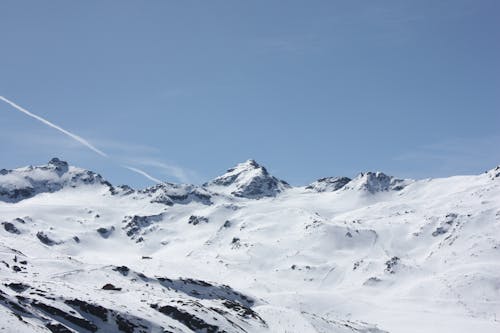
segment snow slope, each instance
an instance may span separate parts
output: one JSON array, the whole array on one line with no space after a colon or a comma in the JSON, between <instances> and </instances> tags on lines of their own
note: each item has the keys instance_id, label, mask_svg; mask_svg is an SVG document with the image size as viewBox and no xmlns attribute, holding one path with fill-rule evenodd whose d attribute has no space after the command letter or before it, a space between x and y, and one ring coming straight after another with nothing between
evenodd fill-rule
<instances>
[{"instance_id":1,"label":"snow slope","mask_svg":"<svg viewBox=\"0 0 500 333\"><path fill-rule=\"evenodd\" d=\"M248 160L202 186L162 184L141 190L114 186L93 172L69 166L54 158L47 165L0 171L0 329L9 332L387 332L499 332L500 313L500 167L480 175L420 180L402 180L380 173L366 172L351 180L343 178L325 178L305 187L293 187L271 175L255 161Z\"/></svg>"}]
</instances>

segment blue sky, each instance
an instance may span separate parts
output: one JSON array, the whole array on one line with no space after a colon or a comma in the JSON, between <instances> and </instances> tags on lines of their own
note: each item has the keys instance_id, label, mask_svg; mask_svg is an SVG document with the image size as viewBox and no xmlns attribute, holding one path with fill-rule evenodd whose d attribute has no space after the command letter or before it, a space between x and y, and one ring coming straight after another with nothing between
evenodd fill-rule
<instances>
[{"instance_id":1,"label":"blue sky","mask_svg":"<svg viewBox=\"0 0 500 333\"><path fill-rule=\"evenodd\" d=\"M29 110L86 139L111 157L104 158L61 133L2 103L0 107L0 167L11 168L23 165L44 163L53 156L60 156L74 164L98 171L114 183L126 183L139 187L152 183L143 177L120 166L124 164L142 169L160 179L200 183L222 173L236 163L252 157L266 166L271 172L295 185L302 185L324 176L355 176L359 171L378 170L404 177L422 178L482 172L500 163L500 19L500 2L495 0L413 1L110 1L45 1L5 0L0 3L0 93Z\"/></svg>"}]
</instances>

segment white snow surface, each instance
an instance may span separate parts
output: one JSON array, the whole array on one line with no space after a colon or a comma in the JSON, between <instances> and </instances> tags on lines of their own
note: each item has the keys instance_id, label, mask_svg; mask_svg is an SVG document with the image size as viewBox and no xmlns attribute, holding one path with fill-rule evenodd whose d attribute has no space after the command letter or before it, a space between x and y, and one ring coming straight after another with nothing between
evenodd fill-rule
<instances>
[{"instance_id":1,"label":"white snow surface","mask_svg":"<svg viewBox=\"0 0 500 333\"><path fill-rule=\"evenodd\" d=\"M401 180L379 173L363 173L340 188L321 187L321 191L291 186L273 176L251 159L202 186L165 184L138 191L125 187L114 187L97 174L53 160L48 165L0 171L0 265L0 331L15 332L387 332L395 333L431 332L500 332L500 166L480 175L418 180ZM92 175L93 181L81 180L87 178L75 175ZM27 187L38 190L22 192Z\"/></svg>"}]
</instances>

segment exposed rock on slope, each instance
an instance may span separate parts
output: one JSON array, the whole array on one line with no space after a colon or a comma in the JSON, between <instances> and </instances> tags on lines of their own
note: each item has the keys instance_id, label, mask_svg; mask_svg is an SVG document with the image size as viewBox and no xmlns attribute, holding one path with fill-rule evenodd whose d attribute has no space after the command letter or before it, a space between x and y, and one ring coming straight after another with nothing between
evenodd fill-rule
<instances>
[{"instance_id":1,"label":"exposed rock on slope","mask_svg":"<svg viewBox=\"0 0 500 333\"><path fill-rule=\"evenodd\" d=\"M347 177L327 177L325 178L321 178L307 186L306 185L306 189L311 190L318 192L331 192L339 190L351 181L351 179Z\"/></svg>"},{"instance_id":2,"label":"exposed rock on slope","mask_svg":"<svg viewBox=\"0 0 500 333\"><path fill-rule=\"evenodd\" d=\"M188 204L192 202L198 202L209 206L212 203L211 198L211 193L205 189L194 185L178 184L164 183L162 184L158 184L140 191L139 192L140 194L144 194L151 198L151 202L164 204L170 206L174 204Z\"/></svg>"}]
</instances>

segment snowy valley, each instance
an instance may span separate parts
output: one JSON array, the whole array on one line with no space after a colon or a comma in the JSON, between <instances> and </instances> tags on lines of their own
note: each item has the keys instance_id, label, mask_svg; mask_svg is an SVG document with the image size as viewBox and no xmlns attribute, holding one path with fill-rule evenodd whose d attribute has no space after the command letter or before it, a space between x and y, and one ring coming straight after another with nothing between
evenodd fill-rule
<instances>
[{"instance_id":1,"label":"snowy valley","mask_svg":"<svg viewBox=\"0 0 500 333\"><path fill-rule=\"evenodd\" d=\"M240 164L201 186L164 183L140 190L112 184L100 175L54 158L48 164L0 171L0 331L11 332L350 332L396 333L431 332L499 332L500 326L500 166L481 174L422 180L401 179L379 172L364 172L352 179L343 176L323 178L307 186L295 187L273 176L253 159Z\"/></svg>"}]
</instances>

